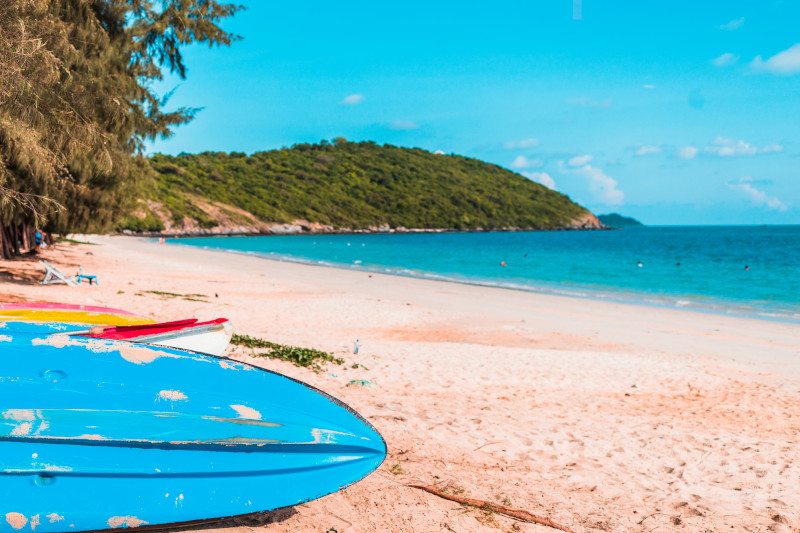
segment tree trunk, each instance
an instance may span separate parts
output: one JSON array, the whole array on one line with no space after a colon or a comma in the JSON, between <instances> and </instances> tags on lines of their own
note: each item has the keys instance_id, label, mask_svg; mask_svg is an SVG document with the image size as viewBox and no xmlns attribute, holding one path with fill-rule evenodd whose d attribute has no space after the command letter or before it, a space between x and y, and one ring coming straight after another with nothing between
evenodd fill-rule
<instances>
[{"instance_id":1,"label":"tree trunk","mask_svg":"<svg viewBox=\"0 0 800 533\"><path fill-rule=\"evenodd\" d=\"M7 259L29 252L36 249L36 228L33 224L27 223L20 224L0 225L0 258ZM52 235L42 232L42 242L46 242L50 246L53 242Z\"/></svg>"}]
</instances>

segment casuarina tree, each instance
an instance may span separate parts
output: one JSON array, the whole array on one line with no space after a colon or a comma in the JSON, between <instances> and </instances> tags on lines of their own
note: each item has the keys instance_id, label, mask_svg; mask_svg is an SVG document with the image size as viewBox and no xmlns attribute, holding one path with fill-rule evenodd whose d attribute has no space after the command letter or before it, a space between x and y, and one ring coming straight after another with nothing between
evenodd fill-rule
<instances>
[{"instance_id":1,"label":"casuarina tree","mask_svg":"<svg viewBox=\"0 0 800 533\"><path fill-rule=\"evenodd\" d=\"M208 0L3 0L0 4L0 223L3 227L3 248L4 257L21 241L17 231L27 235L35 225L59 232L97 230L106 227L133 196L130 192L151 173L142 152L146 141L170 135L175 126L191 121L197 109L185 107L165 112L166 97L153 91L152 84L168 72L184 78L187 72L181 51L187 44L229 45L238 38L220 27L221 22L243 8Z\"/></svg>"}]
</instances>

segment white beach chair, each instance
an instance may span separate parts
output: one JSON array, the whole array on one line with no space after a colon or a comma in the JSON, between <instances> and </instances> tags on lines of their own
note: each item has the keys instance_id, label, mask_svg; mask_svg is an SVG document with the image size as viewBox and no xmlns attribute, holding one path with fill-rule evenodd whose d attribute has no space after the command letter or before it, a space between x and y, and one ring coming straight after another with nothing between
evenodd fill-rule
<instances>
[{"instance_id":1,"label":"white beach chair","mask_svg":"<svg viewBox=\"0 0 800 533\"><path fill-rule=\"evenodd\" d=\"M45 261L40 261L40 264L45 268L46 272L44 279L41 282L41 284L50 284L65 283L71 286L77 286L77 276L68 277L49 263Z\"/></svg>"}]
</instances>

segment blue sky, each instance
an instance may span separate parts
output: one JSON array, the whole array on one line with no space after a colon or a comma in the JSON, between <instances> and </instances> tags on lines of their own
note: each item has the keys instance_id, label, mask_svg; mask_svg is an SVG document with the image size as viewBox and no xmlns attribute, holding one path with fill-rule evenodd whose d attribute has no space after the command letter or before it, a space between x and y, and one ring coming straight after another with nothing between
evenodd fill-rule
<instances>
[{"instance_id":1,"label":"blue sky","mask_svg":"<svg viewBox=\"0 0 800 533\"><path fill-rule=\"evenodd\" d=\"M800 224L800 2L793 0L734 1L604 2L599 0L497 1L488 4L465 1L308 2L245 2L248 8L224 25L244 38L229 48L186 48L187 80L168 78L155 88L163 93L178 86L169 105L203 107L193 123L178 128L172 138L153 142L150 152L240 151L248 153L343 136L352 141L367 140L471 156L509 168L565 194L596 213L621 212L651 224Z\"/></svg>"}]
</instances>

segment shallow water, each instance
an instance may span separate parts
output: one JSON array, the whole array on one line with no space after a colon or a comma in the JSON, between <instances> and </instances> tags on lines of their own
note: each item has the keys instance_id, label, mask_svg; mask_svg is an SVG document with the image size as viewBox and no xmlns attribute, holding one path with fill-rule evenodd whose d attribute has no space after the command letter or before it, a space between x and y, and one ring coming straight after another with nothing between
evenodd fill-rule
<instances>
[{"instance_id":1,"label":"shallow water","mask_svg":"<svg viewBox=\"0 0 800 533\"><path fill-rule=\"evenodd\" d=\"M369 234L192 238L167 241L172 243L258 255L269 258L419 277L586 297L692 309L800 322L800 226L707 226L703 227L640 227L609 231L522 232L411 234Z\"/></svg>"}]
</instances>

